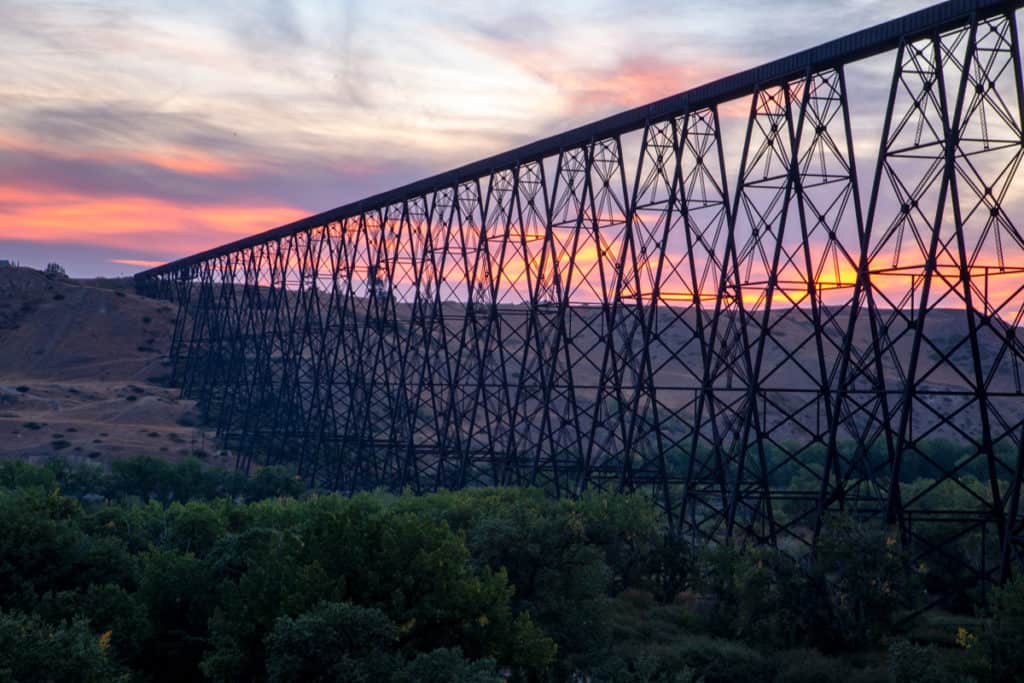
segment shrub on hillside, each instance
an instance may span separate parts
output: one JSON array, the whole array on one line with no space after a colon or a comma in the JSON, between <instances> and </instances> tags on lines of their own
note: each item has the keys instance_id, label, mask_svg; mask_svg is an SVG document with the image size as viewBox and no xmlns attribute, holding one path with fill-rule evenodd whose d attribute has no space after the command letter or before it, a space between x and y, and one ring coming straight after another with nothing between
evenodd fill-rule
<instances>
[{"instance_id":1,"label":"shrub on hillside","mask_svg":"<svg viewBox=\"0 0 1024 683\"><path fill-rule=\"evenodd\" d=\"M841 659L827 656L813 649L798 649L779 653L775 658L778 673L775 679L775 683L847 683L853 674L852 667Z\"/></svg>"},{"instance_id":2,"label":"shrub on hillside","mask_svg":"<svg viewBox=\"0 0 1024 683\"><path fill-rule=\"evenodd\" d=\"M970 646L976 669L982 678L996 682L1024 681L1024 576L1018 575L1004 586L993 590L990 600L990 618L972 643L968 637L966 644Z\"/></svg>"},{"instance_id":3,"label":"shrub on hillside","mask_svg":"<svg viewBox=\"0 0 1024 683\"><path fill-rule=\"evenodd\" d=\"M836 516L827 521L820 540L812 575L827 597L828 616L821 624L819 645L826 648L859 649L879 642L891 632L896 612L910 605L917 578L907 570L907 562L894 531L861 524L846 516Z\"/></svg>"},{"instance_id":4,"label":"shrub on hillside","mask_svg":"<svg viewBox=\"0 0 1024 683\"><path fill-rule=\"evenodd\" d=\"M949 653L944 653L933 645L927 646L916 645L905 640L898 640L891 645L888 652L889 678L892 683L920 683L924 681L931 683L976 683L974 678L960 671L963 662L953 662Z\"/></svg>"}]
</instances>

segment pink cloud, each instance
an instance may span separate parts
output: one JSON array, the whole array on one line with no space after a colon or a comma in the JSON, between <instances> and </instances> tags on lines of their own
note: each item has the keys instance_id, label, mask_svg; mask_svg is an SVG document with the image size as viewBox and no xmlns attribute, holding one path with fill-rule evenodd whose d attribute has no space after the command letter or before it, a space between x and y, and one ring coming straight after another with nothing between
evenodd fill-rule
<instances>
[{"instance_id":1,"label":"pink cloud","mask_svg":"<svg viewBox=\"0 0 1024 683\"><path fill-rule=\"evenodd\" d=\"M469 39L471 46L510 64L554 86L563 97L568 115L594 115L642 105L704 84L729 73L734 66L722 62L680 63L652 54L629 55L609 65L581 65L578 60L562 54L556 49L519 44L477 33ZM745 98L736 106L729 102L719 111L728 116L747 116L750 102Z\"/></svg>"},{"instance_id":2,"label":"pink cloud","mask_svg":"<svg viewBox=\"0 0 1024 683\"><path fill-rule=\"evenodd\" d=\"M119 264L143 267L144 268L152 268L163 264L164 262L160 261L137 259L122 259L110 259L110 262Z\"/></svg>"},{"instance_id":3,"label":"pink cloud","mask_svg":"<svg viewBox=\"0 0 1024 683\"><path fill-rule=\"evenodd\" d=\"M0 186L0 238L39 242L67 241L128 249L143 246L149 251L184 254L209 248L223 242L260 231L301 218L306 212L300 208L277 205L193 205L153 198L130 196L97 197L66 191L34 190Z\"/></svg>"}]
</instances>

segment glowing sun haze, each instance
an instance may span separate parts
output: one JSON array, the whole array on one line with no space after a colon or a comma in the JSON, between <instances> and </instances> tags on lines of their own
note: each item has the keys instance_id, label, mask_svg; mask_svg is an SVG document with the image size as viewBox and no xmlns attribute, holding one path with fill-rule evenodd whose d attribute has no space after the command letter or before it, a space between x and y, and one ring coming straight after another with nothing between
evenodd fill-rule
<instances>
[{"instance_id":1,"label":"glowing sun haze","mask_svg":"<svg viewBox=\"0 0 1024 683\"><path fill-rule=\"evenodd\" d=\"M125 274L278 225L678 91L930 4L926 2L845 0L839 2L727 0L683 2L615 0L558 3L514 1L432 3L274 0L235 2L187 0L74 1L0 0L0 256L35 266L57 259L76 276Z\"/></svg>"}]
</instances>

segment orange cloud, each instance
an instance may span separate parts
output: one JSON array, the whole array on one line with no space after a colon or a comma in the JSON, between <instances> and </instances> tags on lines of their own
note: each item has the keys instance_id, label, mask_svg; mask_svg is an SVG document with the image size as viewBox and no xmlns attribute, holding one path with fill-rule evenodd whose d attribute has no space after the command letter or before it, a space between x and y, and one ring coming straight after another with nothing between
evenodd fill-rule
<instances>
[{"instance_id":1,"label":"orange cloud","mask_svg":"<svg viewBox=\"0 0 1024 683\"><path fill-rule=\"evenodd\" d=\"M111 259L110 262L120 264L136 266L147 268L155 267L163 264L163 261L157 261L138 259Z\"/></svg>"},{"instance_id":2,"label":"orange cloud","mask_svg":"<svg viewBox=\"0 0 1024 683\"><path fill-rule=\"evenodd\" d=\"M238 166L229 163L224 159L193 150L175 149L170 149L165 151L130 155L131 159L163 168L174 172L198 175L227 175L239 170Z\"/></svg>"},{"instance_id":3,"label":"orange cloud","mask_svg":"<svg viewBox=\"0 0 1024 683\"><path fill-rule=\"evenodd\" d=\"M0 186L0 238L33 241L62 241L161 252L182 256L301 218L306 212L295 207L275 206L186 205L158 199L132 196L116 197L93 197L70 192L53 192Z\"/></svg>"}]
</instances>

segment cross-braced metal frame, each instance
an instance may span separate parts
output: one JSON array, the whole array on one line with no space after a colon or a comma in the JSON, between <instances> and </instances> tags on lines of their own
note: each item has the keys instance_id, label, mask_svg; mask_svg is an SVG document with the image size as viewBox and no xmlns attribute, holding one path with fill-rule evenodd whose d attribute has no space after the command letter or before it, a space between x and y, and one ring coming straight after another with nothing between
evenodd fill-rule
<instances>
[{"instance_id":1,"label":"cross-braced metal frame","mask_svg":"<svg viewBox=\"0 0 1024 683\"><path fill-rule=\"evenodd\" d=\"M959 562L964 586L1001 580L1021 558L1020 497L1024 420L1022 321L1024 317L1024 237L1013 219L1024 197L1017 173L1024 149L1024 94L1015 2L952 1L579 129L138 275L138 290L179 303L172 353L174 379L198 404L246 471L254 464L291 463L309 482L347 492L376 488L421 491L477 485L534 485L568 497L590 488L649 491L663 509L671 529L700 543L729 537L789 549L812 548L833 510L892 524L914 561ZM846 65L882 53L894 58L874 172L858 177ZM727 178L719 105L745 97L750 102L737 178Z\"/></svg>"}]
</instances>

